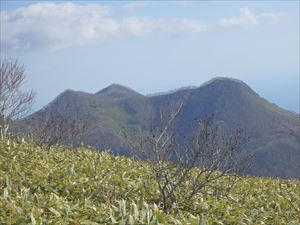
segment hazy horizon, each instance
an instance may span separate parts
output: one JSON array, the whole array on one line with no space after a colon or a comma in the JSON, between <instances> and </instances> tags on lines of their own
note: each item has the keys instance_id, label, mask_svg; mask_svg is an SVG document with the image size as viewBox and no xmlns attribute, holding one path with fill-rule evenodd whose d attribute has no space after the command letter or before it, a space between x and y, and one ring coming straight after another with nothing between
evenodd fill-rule
<instances>
[{"instance_id":1,"label":"hazy horizon","mask_svg":"<svg viewBox=\"0 0 300 225\"><path fill-rule=\"evenodd\" d=\"M263 2L241 1L175 1L161 2L139 1L1 1L1 56L16 58L25 65L27 78L26 87L34 89L38 94L33 110L38 110L51 101L64 90L71 89L94 93L114 83L121 84L145 95L167 91L187 86L198 86L215 77L230 77L242 80L262 97L288 110L299 113L299 1L273 1Z\"/></svg>"}]
</instances>

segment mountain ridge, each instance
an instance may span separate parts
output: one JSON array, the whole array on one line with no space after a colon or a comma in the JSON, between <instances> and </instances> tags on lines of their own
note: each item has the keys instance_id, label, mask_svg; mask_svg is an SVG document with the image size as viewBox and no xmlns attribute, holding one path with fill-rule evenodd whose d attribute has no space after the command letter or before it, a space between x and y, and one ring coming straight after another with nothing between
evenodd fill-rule
<instances>
[{"instance_id":1,"label":"mountain ridge","mask_svg":"<svg viewBox=\"0 0 300 225\"><path fill-rule=\"evenodd\" d=\"M29 116L31 123L37 123L36 119L44 116L47 111L64 118L74 117L81 118L89 116L90 124L95 124L96 128L86 142L97 149L111 148L114 153L126 155L131 154L126 147L126 140L120 133L128 133L135 136L140 130L148 130L151 124L159 128L161 124L160 119L162 112L169 116L180 103L184 103L184 107L177 120L174 124L174 129L180 134L190 136L192 131L190 125L195 119L200 120L214 114L213 122L225 130L231 130L238 127L244 130L253 140L245 150L256 154L254 168L251 174L261 176L270 176L286 178L299 177L299 163L294 159L300 159L299 140L288 134L292 131L298 134L299 130L297 124L299 116L272 103L261 97L244 82L236 79L222 77L213 79L196 88L181 89L174 92L162 95L146 96L140 94L129 88L115 84L109 86L93 94L70 91L65 92L53 101L42 111L37 112ZM178 139L182 138L178 134Z\"/></svg>"}]
</instances>

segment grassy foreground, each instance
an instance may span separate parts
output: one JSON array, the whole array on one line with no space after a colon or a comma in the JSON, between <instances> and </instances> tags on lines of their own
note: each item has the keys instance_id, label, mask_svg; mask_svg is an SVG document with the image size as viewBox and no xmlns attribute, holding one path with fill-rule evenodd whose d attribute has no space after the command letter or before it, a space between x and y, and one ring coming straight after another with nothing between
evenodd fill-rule
<instances>
[{"instance_id":1,"label":"grassy foreground","mask_svg":"<svg viewBox=\"0 0 300 225\"><path fill-rule=\"evenodd\" d=\"M162 212L159 206L158 191L152 175L147 168L147 163L130 158L114 156L108 152L99 152L89 149L52 148L48 152L31 144L10 144L0 141L0 224L91 224L219 224L300 224L299 198L300 182L296 180L285 180L247 177L239 180L229 194L222 197L208 193L198 195L192 202L186 203L191 206L189 212L176 205L168 214ZM225 178L214 184L226 189L231 184Z\"/></svg>"}]
</instances>

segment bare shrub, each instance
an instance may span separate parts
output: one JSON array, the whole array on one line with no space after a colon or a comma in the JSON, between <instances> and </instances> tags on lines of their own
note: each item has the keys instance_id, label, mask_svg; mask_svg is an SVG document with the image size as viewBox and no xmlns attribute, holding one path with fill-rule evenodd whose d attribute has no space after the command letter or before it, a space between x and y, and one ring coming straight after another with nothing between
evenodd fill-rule
<instances>
[{"instance_id":1,"label":"bare shrub","mask_svg":"<svg viewBox=\"0 0 300 225\"><path fill-rule=\"evenodd\" d=\"M34 124L31 124L30 130L26 132L29 133L32 139L39 145L45 147L49 149L51 146L58 145L69 145L73 147L75 146L84 145L86 140L91 134L95 127L89 123L88 117L81 119L73 117L74 118L66 118L50 113L52 112L47 112L40 118L35 118L37 119Z\"/></svg>"},{"instance_id":2,"label":"bare shrub","mask_svg":"<svg viewBox=\"0 0 300 225\"><path fill-rule=\"evenodd\" d=\"M238 129L234 130L230 135L227 135L211 123L211 119L209 118L199 121L195 121L193 133L191 137L185 138L185 143L180 143L176 140L178 137L171 128L174 122L184 107L181 103L177 110L173 111L168 119L162 119L166 117L161 116L162 128L152 128L147 132L142 132L134 137L128 137L129 148L133 149L136 154L139 158L148 160L149 169L153 172L159 191L159 201L162 205L164 211L168 211L175 204L189 202L200 192L209 187L216 191L213 185L216 180L229 176L235 177L235 173L243 171L250 162L250 157L239 153L244 143L244 139L242 136L242 131ZM236 179L232 179L232 184L235 180Z\"/></svg>"},{"instance_id":3,"label":"bare shrub","mask_svg":"<svg viewBox=\"0 0 300 225\"><path fill-rule=\"evenodd\" d=\"M35 97L35 95L32 90L30 91L23 91L22 88L25 78L25 70L24 66L20 64L17 60L8 59L4 59L0 58L1 62L0 63L0 139L4 139L8 133L9 127L12 121L17 120L21 118L27 114L30 110Z\"/></svg>"}]
</instances>

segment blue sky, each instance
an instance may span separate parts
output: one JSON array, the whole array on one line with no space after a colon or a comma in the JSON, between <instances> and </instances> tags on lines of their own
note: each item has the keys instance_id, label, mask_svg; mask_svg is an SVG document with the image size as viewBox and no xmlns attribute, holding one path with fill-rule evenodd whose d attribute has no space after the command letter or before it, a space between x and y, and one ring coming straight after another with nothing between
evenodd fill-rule
<instances>
[{"instance_id":1,"label":"blue sky","mask_svg":"<svg viewBox=\"0 0 300 225\"><path fill-rule=\"evenodd\" d=\"M65 89L81 90L91 93L96 92L112 83L118 83L132 88L144 94L166 91L184 86L197 86L214 77L232 77L243 80L262 96L280 106L295 112L299 112L299 1L100 1L1 1L1 56L16 58L25 65L27 74L26 88L33 88L38 94L34 110L38 109L49 102Z\"/></svg>"}]
</instances>

